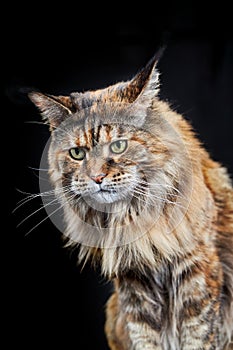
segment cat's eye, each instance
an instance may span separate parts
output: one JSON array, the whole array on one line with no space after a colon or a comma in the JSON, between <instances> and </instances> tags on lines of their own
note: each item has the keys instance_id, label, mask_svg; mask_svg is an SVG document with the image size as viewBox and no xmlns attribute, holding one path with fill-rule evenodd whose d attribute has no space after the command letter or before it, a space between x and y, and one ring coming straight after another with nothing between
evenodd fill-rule
<instances>
[{"instance_id":1,"label":"cat's eye","mask_svg":"<svg viewBox=\"0 0 233 350\"><path fill-rule=\"evenodd\" d=\"M128 145L127 140L118 140L116 141L111 143L110 148L111 152L117 154L119 154L123 153L126 149Z\"/></svg>"},{"instance_id":2,"label":"cat's eye","mask_svg":"<svg viewBox=\"0 0 233 350\"><path fill-rule=\"evenodd\" d=\"M75 147L76 148L71 148L69 151L70 156L74 159L77 160L82 160L84 159L86 154L84 149L83 148Z\"/></svg>"}]
</instances>

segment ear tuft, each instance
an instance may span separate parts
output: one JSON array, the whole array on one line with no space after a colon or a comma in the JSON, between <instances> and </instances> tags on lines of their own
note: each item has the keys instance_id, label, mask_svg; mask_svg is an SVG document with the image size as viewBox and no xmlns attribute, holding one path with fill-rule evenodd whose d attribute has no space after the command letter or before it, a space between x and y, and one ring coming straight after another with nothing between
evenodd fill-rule
<instances>
[{"instance_id":1,"label":"ear tuft","mask_svg":"<svg viewBox=\"0 0 233 350\"><path fill-rule=\"evenodd\" d=\"M159 73L157 69L157 65L166 47L161 47L156 53L149 61L144 68L143 68L136 74L134 78L125 85L122 92L122 99L126 100L126 101L131 103L135 101L141 97L144 102L148 101L154 98L158 94L159 90Z\"/></svg>"},{"instance_id":2,"label":"ear tuft","mask_svg":"<svg viewBox=\"0 0 233 350\"><path fill-rule=\"evenodd\" d=\"M52 130L59 126L62 121L67 118L67 116L74 112L74 107L71 98L68 96L56 96L45 94L36 91L32 91L27 94L29 98L39 110L43 118L50 126L50 130Z\"/></svg>"}]
</instances>

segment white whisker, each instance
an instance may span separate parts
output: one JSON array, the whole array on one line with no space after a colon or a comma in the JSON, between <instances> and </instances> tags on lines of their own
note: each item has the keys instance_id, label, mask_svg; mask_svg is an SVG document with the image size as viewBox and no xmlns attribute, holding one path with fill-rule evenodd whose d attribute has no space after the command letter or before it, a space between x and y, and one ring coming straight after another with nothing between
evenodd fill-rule
<instances>
[{"instance_id":1,"label":"white whisker","mask_svg":"<svg viewBox=\"0 0 233 350\"><path fill-rule=\"evenodd\" d=\"M32 200L33 199L40 197L40 194L33 194L35 195L31 195L26 198L23 199L19 201L17 206L12 210L12 214L17 210L23 205Z\"/></svg>"},{"instance_id":2,"label":"white whisker","mask_svg":"<svg viewBox=\"0 0 233 350\"><path fill-rule=\"evenodd\" d=\"M141 179L135 179L135 181L136 183L148 186L151 188L156 187L165 187L171 189L169 190L173 190L178 193L182 196L182 193L175 187L171 185L164 183L155 183L147 182Z\"/></svg>"},{"instance_id":3,"label":"white whisker","mask_svg":"<svg viewBox=\"0 0 233 350\"><path fill-rule=\"evenodd\" d=\"M41 224L46 220L56 213L58 210L62 209L63 206L61 205L60 207L55 209L51 214L47 216L43 219L37 224L30 229L25 235L26 236L29 234Z\"/></svg>"},{"instance_id":4,"label":"white whisker","mask_svg":"<svg viewBox=\"0 0 233 350\"><path fill-rule=\"evenodd\" d=\"M152 187L147 187L143 185L138 184L136 187L141 190L143 191L144 190L148 190L151 196L158 196L156 195L161 193L156 189L150 188ZM183 197L177 194L172 193L168 191L166 191L166 195L172 197L179 198Z\"/></svg>"},{"instance_id":5,"label":"white whisker","mask_svg":"<svg viewBox=\"0 0 233 350\"><path fill-rule=\"evenodd\" d=\"M12 214L17 210L23 205L32 200L33 199L40 197L48 197L57 194L55 193L59 194L59 192L63 193L63 191L67 188L69 188L69 185L67 185L58 190L53 189L53 190L43 192L39 193L32 194L32 193L25 192L18 189L17 190L21 193L29 196L26 196L28 197L21 199L22 200L18 201L17 206L13 209Z\"/></svg>"},{"instance_id":6,"label":"white whisker","mask_svg":"<svg viewBox=\"0 0 233 350\"><path fill-rule=\"evenodd\" d=\"M133 196L137 199L147 204L152 204L152 205L156 204L157 201L161 202L174 205L179 207L184 208L181 204L176 201L169 200L166 196L170 196L176 198L180 197L179 195L168 193L170 192L165 192L165 194L163 197L162 193L156 194L155 189L151 189L148 183L144 182L143 186L142 184L141 186L140 181L135 181L136 185L134 189L133 190Z\"/></svg>"},{"instance_id":7,"label":"white whisker","mask_svg":"<svg viewBox=\"0 0 233 350\"><path fill-rule=\"evenodd\" d=\"M37 168L29 166L27 167L32 170L43 171L49 171L49 169L39 168Z\"/></svg>"},{"instance_id":8,"label":"white whisker","mask_svg":"<svg viewBox=\"0 0 233 350\"><path fill-rule=\"evenodd\" d=\"M24 222L37 213L48 206L55 202L58 202L58 199L56 198L54 199L48 203L44 205L30 214L21 221L16 227L17 227L21 226Z\"/></svg>"},{"instance_id":9,"label":"white whisker","mask_svg":"<svg viewBox=\"0 0 233 350\"><path fill-rule=\"evenodd\" d=\"M44 122L36 121L31 120L33 121L28 120L30 121L24 121L25 124L37 124L47 126Z\"/></svg>"}]
</instances>

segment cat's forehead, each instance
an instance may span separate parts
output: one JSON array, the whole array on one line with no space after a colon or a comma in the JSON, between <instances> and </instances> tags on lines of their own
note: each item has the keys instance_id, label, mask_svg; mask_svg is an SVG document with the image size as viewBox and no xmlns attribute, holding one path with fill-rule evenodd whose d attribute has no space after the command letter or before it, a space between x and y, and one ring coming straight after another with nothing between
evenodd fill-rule
<instances>
[{"instance_id":1,"label":"cat's forehead","mask_svg":"<svg viewBox=\"0 0 233 350\"><path fill-rule=\"evenodd\" d=\"M78 110L67 118L54 132L56 141L60 140L64 146L64 142L71 147L77 146L91 148L97 144L105 144L121 138L129 138L140 126L139 120L141 119L141 112L140 108L132 108L132 104L128 103L98 100L91 103L83 108ZM139 117L136 121L135 116L138 115Z\"/></svg>"},{"instance_id":2,"label":"cat's forehead","mask_svg":"<svg viewBox=\"0 0 233 350\"><path fill-rule=\"evenodd\" d=\"M81 127L76 127L73 134L76 145L80 147L86 147L91 148L97 145L103 145L118 139L120 138L124 138L129 135L130 131L129 127L122 125L118 123L106 124L101 123L96 121L97 122L87 123Z\"/></svg>"}]
</instances>

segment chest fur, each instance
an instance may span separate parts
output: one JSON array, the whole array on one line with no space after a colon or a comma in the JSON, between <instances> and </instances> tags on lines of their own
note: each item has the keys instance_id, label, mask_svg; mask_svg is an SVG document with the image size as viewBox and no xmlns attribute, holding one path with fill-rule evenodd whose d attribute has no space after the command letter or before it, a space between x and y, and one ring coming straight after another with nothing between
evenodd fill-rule
<instances>
[{"instance_id":1,"label":"chest fur","mask_svg":"<svg viewBox=\"0 0 233 350\"><path fill-rule=\"evenodd\" d=\"M221 266L217 259L209 263L209 269L203 260L199 261L200 257L196 256L185 261L180 261L173 264L164 264L159 271L147 271L146 274L140 276L132 272L125 275L124 278L120 278L115 282L116 290L113 299L115 312L111 316L111 301L108 306L108 321L115 319L115 324L113 333L120 344L120 348L131 349L132 344L141 344L145 346L147 340L150 339L148 344L162 346L162 349L171 350L182 348L182 343L190 334L185 335L186 330L192 329L193 341L200 341L199 335L203 334L203 336L209 332L216 332L217 328L221 326L221 317L220 306L222 279ZM140 349L139 345L135 348Z\"/></svg>"}]
</instances>

